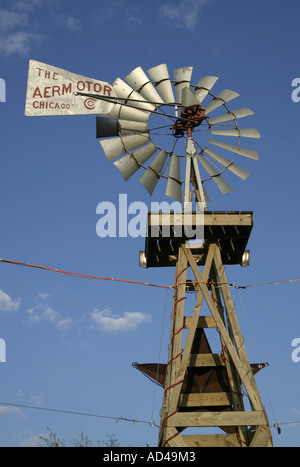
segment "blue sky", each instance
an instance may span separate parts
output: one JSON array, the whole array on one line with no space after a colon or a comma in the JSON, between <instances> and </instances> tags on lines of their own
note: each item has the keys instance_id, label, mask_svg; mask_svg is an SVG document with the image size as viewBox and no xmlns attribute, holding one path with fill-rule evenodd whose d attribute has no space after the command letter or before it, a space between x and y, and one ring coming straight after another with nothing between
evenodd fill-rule
<instances>
[{"instance_id":1,"label":"blue sky","mask_svg":"<svg viewBox=\"0 0 300 467\"><path fill-rule=\"evenodd\" d=\"M112 83L139 65L145 70L166 62L170 71L183 66L194 66L192 83L207 75L219 76L218 91L228 88L240 93L238 107L248 107L256 113L246 125L259 129L262 139L250 143L259 153L259 161L241 161L251 174L246 182L231 178L234 193L223 195L214 187L210 187L210 210L250 210L254 212L254 228L250 239L251 265L246 270L236 266L225 269L231 283L242 285L299 278L299 140L300 104L292 101L292 81L300 75L298 55L300 5L298 1L183 0L140 2L135 0L87 1L83 3L76 0L0 0L0 76L6 82L6 102L0 102L1 166L0 202L0 258L98 276L169 285L174 282L174 269L143 269L138 266L139 251L144 249L144 238L99 238L96 233L96 206L104 200L118 204L119 193L127 193L129 203L139 200L150 205L150 197L136 179L125 183L113 164L108 163L96 137L94 116L28 118L24 114L29 58L89 77ZM66 439L75 438L82 430L93 440L103 440L113 432L122 446L156 446L158 430L145 421L158 423L162 391L131 366L132 362L166 361L172 294L162 289L73 277L56 273L2 263L0 267L0 337L6 341L7 363L0 363L1 383L0 402L109 416L113 419L98 418L0 405L0 446L36 445L39 436L46 433L47 426ZM272 429L275 446L298 446L300 434L299 364L292 361L292 341L300 337L299 304L299 284L259 286L232 292L251 361L264 361L271 365L256 379L272 425L277 421L283 430L280 436ZM123 417L140 421L136 423L116 420Z\"/></svg>"}]
</instances>

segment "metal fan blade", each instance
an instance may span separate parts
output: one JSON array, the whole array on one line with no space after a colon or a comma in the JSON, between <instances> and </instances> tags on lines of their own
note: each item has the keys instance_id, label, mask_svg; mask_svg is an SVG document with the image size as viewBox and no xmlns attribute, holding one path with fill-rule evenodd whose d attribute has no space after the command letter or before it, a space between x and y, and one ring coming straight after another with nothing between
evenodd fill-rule
<instances>
[{"instance_id":1,"label":"metal fan blade","mask_svg":"<svg viewBox=\"0 0 300 467\"><path fill-rule=\"evenodd\" d=\"M138 133L143 133L147 131L147 123L141 122L137 122L125 120L120 120L111 118L96 116L96 138L105 138L122 135L126 135Z\"/></svg>"},{"instance_id":2,"label":"metal fan blade","mask_svg":"<svg viewBox=\"0 0 300 467\"><path fill-rule=\"evenodd\" d=\"M257 129L252 128L250 129L244 129L224 130L212 130L210 134L227 136L241 137L254 138L258 139L262 137L261 136Z\"/></svg>"},{"instance_id":3,"label":"metal fan blade","mask_svg":"<svg viewBox=\"0 0 300 467\"><path fill-rule=\"evenodd\" d=\"M205 149L205 153L211 157L229 170L240 178L244 180L246 180L250 173L243 169L235 165L235 164L223 157L213 151L209 149Z\"/></svg>"},{"instance_id":4,"label":"metal fan blade","mask_svg":"<svg viewBox=\"0 0 300 467\"><path fill-rule=\"evenodd\" d=\"M141 166L157 151L157 147L152 142L150 144L120 159L113 164L119 169L123 176L126 182Z\"/></svg>"},{"instance_id":5,"label":"metal fan blade","mask_svg":"<svg viewBox=\"0 0 300 467\"><path fill-rule=\"evenodd\" d=\"M223 104L231 101L239 96L240 95L230 90L223 90L218 96L214 97L212 101L206 108L206 115L210 114L209 113L223 105Z\"/></svg>"},{"instance_id":6,"label":"metal fan blade","mask_svg":"<svg viewBox=\"0 0 300 467\"><path fill-rule=\"evenodd\" d=\"M166 196L171 197L182 203L182 194L181 190L180 173L180 163L179 156L174 154L173 153L170 168L168 181L166 191Z\"/></svg>"},{"instance_id":7,"label":"metal fan blade","mask_svg":"<svg viewBox=\"0 0 300 467\"><path fill-rule=\"evenodd\" d=\"M119 128L118 121L117 119L104 117L97 116L96 119L96 138L106 138L119 135Z\"/></svg>"},{"instance_id":8,"label":"metal fan blade","mask_svg":"<svg viewBox=\"0 0 300 467\"><path fill-rule=\"evenodd\" d=\"M113 88L119 98L127 99L126 104L131 106L152 112L155 110L155 106L148 102L146 102L144 98L137 92L125 82L119 78L113 83Z\"/></svg>"},{"instance_id":9,"label":"metal fan blade","mask_svg":"<svg viewBox=\"0 0 300 467\"><path fill-rule=\"evenodd\" d=\"M133 135L104 140L100 141L102 147L108 161L112 160L126 153L145 145L150 142L150 138L148 134L149 133L145 133L140 135Z\"/></svg>"},{"instance_id":10,"label":"metal fan blade","mask_svg":"<svg viewBox=\"0 0 300 467\"><path fill-rule=\"evenodd\" d=\"M139 122L147 122L151 114L151 112L124 105L118 103L113 106L113 107L111 111L107 116L114 118L127 120Z\"/></svg>"},{"instance_id":11,"label":"metal fan blade","mask_svg":"<svg viewBox=\"0 0 300 467\"><path fill-rule=\"evenodd\" d=\"M155 104L156 107L161 105L164 103L163 101L146 74L141 67L136 67L125 79L129 85L130 85L142 95L149 101Z\"/></svg>"},{"instance_id":12,"label":"metal fan blade","mask_svg":"<svg viewBox=\"0 0 300 467\"><path fill-rule=\"evenodd\" d=\"M190 86L191 79L193 68L194 67L183 67L173 71L175 83L176 99L177 103L181 103L182 101L182 91L185 87Z\"/></svg>"},{"instance_id":13,"label":"metal fan blade","mask_svg":"<svg viewBox=\"0 0 300 467\"><path fill-rule=\"evenodd\" d=\"M206 160L199 154L197 154L197 156L203 166L208 173L212 178L212 179L216 184L222 193L225 194L231 192L233 192L233 190L228 183L224 180L222 178Z\"/></svg>"},{"instance_id":14,"label":"metal fan blade","mask_svg":"<svg viewBox=\"0 0 300 467\"><path fill-rule=\"evenodd\" d=\"M211 201L208 194L205 189L203 185L203 189L206 203L207 202L211 202Z\"/></svg>"},{"instance_id":15,"label":"metal fan blade","mask_svg":"<svg viewBox=\"0 0 300 467\"><path fill-rule=\"evenodd\" d=\"M207 76L200 79L195 88L194 93L200 103L202 103L205 98L216 82L219 78L217 77L211 76Z\"/></svg>"},{"instance_id":16,"label":"metal fan blade","mask_svg":"<svg viewBox=\"0 0 300 467\"><path fill-rule=\"evenodd\" d=\"M235 146L227 144L212 140L210 140L210 143L214 145L222 148L237 154L239 154L246 157L251 159L258 160L258 153L255 151L246 148L242 148L238 146Z\"/></svg>"},{"instance_id":17,"label":"metal fan blade","mask_svg":"<svg viewBox=\"0 0 300 467\"><path fill-rule=\"evenodd\" d=\"M152 163L148 168L139 181L146 189L151 196L159 180L161 172L165 163L167 158L167 154L165 151L161 150Z\"/></svg>"},{"instance_id":18,"label":"metal fan blade","mask_svg":"<svg viewBox=\"0 0 300 467\"><path fill-rule=\"evenodd\" d=\"M182 105L185 107L196 105L199 105L200 103L197 98L192 92L189 87L185 87L182 91Z\"/></svg>"},{"instance_id":19,"label":"metal fan blade","mask_svg":"<svg viewBox=\"0 0 300 467\"><path fill-rule=\"evenodd\" d=\"M143 122L139 122L124 120L118 120L119 126L119 134L122 135L126 135L138 133L143 133L147 132L147 123Z\"/></svg>"},{"instance_id":20,"label":"metal fan blade","mask_svg":"<svg viewBox=\"0 0 300 467\"><path fill-rule=\"evenodd\" d=\"M230 111L218 117L210 119L208 119L208 123L212 125L215 124L229 121L234 120L248 116L254 115L254 112L249 109L245 108L242 108L235 111Z\"/></svg>"},{"instance_id":21,"label":"metal fan blade","mask_svg":"<svg viewBox=\"0 0 300 467\"><path fill-rule=\"evenodd\" d=\"M162 64L149 69L147 72L165 103L166 104L175 103L175 99L171 83L169 74L168 69L166 64Z\"/></svg>"}]
</instances>

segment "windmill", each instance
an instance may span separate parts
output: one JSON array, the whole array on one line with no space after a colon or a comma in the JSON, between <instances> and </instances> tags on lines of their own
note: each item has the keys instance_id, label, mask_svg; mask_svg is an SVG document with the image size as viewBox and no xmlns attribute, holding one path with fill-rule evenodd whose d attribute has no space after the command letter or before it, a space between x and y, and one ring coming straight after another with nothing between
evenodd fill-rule
<instances>
[{"instance_id":1,"label":"windmill","mask_svg":"<svg viewBox=\"0 0 300 467\"><path fill-rule=\"evenodd\" d=\"M134 175L141 168L146 170L139 180L151 196L160 178L167 180L166 195L182 202L182 185L184 185L184 204L189 201L189 181L192 173L195 178L195 184L199 192L197 199L205 205L209 198L204 189L204 184L208 179L214 181L223 194L233 191L229 184L221 176L227 169L245 181L250 173L233 163L237 155L257 160L257 152L240 146L240 138L261 138L257 129L239 129L238 119L254 114L250 109L242 108L231 111L226 104L239 96L231 90L224 90L215 97L211 91L218 78L213 76L205 76L195 85L191 85L192 67L181 68L174 71L174 93L167 66L162 64L148 70L149 78L140 66L135 69L123 80L118 78L112 86L121 103L114 107L113 111L106 116L97 118L97 134L107 159L111 161L116 160L114 164L120 171L126 181ZM164 123L159 129L170 130L171 144L169 148L160 147L156 141L157 127L152 128L148 125L153 115L160 116ZM204 146L194 137L205 132L209 134L209 142ZM183 155L176 152L180 138L185 138L186 147ZM185 178L183 182L180 177L180 160L183 156L185 160ZM236 138L236 144L230 144L216 140L220 136ZM216 146L232 154L231 161L215 151ZM201 180L198 162L202 165L208 178ZM220 107L226 112L214 118L209 116ZM204 108L202 104L208 96L212 101ZM156 157L148 167L144 166L155 153Z\"/></svg>"},{"instance_id":2,"label":"windmill","mask_svg":"<svg viewBox=\"0 0 300 467\"><path fill-rule=\"evenodd\" d=\"M145 244L145 251L140 253L140 265L144 267L175 266L175 275L168 360L166 364L133 364L164 388L158 445L162 447L219 446L263 447L273 445L268 418L253 376L267 364L249 362L225 270L225 265L247 265L249 260L247 245L253 225L253 213L246 211L209 211L207 205L210 200L206 187L211 180L223 194L234 191L224 177L230 173L245 181L250 173L240 166L244 158L258 160L257 151L245 147L242 141L261 137L255 128L240 128L240 119L254 115L249 108L228 108L239 94L226 89L217 94L212 92L218 78L206 75L195 84L191 83L193 67L175 69L172 80L166 64L157 65L146 72L139 66L123 79L119 78L111 85L77 76L53 67L32 64L29 74L35 77L34 84L28 87L26 115L89 113L96 114L96 135L108 161L113 163L126 181L139 174L139 181L151 196L159 183L165 182L165 195L181 203L184 213L189 213L188 222L191 232L198 221L197 212L203 212L203 236L201 244L190 242L185 230L177 234L176 212L167 215L169 234L165 237L166 216L160 212L148 214L148 233ZM220 352L213 351L208 334L213 329L218 330ZM61 78L60 93L49 86L49 72L55 73L55 80ZM46 89L54 103L52 107L42 104ZM188 311L188 293L194 293L196 300ZM41 78L45 79L44 92L36 84ZM55 112L55 101L58 97L63 98ZM186 428L194 429L196 433L184 435ZM187 280L187 269L192 271L193 279ZM201 433L202 428L213 430L211 434ZM154 226L158 235L152 235Z\"/></svg>"}]
</instances>

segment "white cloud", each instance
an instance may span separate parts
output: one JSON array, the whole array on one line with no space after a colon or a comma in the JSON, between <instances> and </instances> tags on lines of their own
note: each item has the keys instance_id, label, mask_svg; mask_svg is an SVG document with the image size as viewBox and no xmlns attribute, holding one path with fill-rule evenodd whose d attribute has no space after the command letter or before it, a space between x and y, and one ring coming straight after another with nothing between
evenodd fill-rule
<instances>
[{"instance_id":1,"label":"white cloud","mask_svg":"<svg viewBox=\"0 0 300 467\"><path fill-rule=\"evenodd\" d=\"M68 330L72 327L73 323L73 319L70 317L67 318L58 320L56 324L56 328L61 332L64 332Z\"/></svg>"},{"instance_id":2,"label":"white cloud","mask_svg":"<svg viewBox=\"0 0 300 467\"><path fill-rule=\"evenodd\" d=\"M42 433L38 435L34 435L24 436L19 438L19 447L40 447L41 445L41 437L45 437L47 436Z\"/></svg>"},{"instance_id":3,"label":"white cloud","mask_svg":"<svg viewBox=\"0 0 300 467\"><path fill-rule=\"evenodd\" d=\"M54 21L60 26L71 32L78 32L81 28L81 21L73 16L69 16L64 14L55 14L54 16L53 14Z\"/></svg>"},{"instance_id":4,"label":"white cloud","mask_svg":"<svg viewBox=\"0 0 300 467\"><path fill-rule=\"evenodd\" d=\"M28 317L28 321L33 322L37 322L42 320L47 321L53 323L57 322L59 318L59 314L54 309L47 305L44 306L38 305L33 308L27 310Z\"/></svg>"},{"instance_id":5,"label":"white cloud","mask_svg":"<svg viewBox=\"0 0 300 467\"><path fill-rule=\"evenodd\" d=\"M43 404L43 400L42 396L38 395L33 395L30 397L30 401L34 404L40 406L44 405Z\"/></svg>"},{"instance_id":6,"label":"white cloud","mask_svg":"<svg viewBox=\"0 0 300 467\"><path fill-rule=\"evenodd\" d=\"M36 302L38 300L45 300L49 298L50 296L51 298L51 294L47 293L41 293L35 298Z\"/></svg>"},{"instance_id":7,"label":"white cloud","mask_svg":"<svg viewBox=\"0 0 300 467\"><path fill-rule=\"evenodd\" d=\"M129 14L127 18L127 23L132 26L138 26L142 25L142 20L133 14Z\"/></svg>"},{"instance_id":8,"label":"white cloud","mask_svg":"<svg viewBox=\"0 0 300 467\"><path fill-rule=\"evenodd\" d=\"M93 325L96 329L108 332L113 332L131 331L136 329L139 325L144 323L151 322L151 316L148 314L137 312L124 312L123 316L118 316L113 314L110 309L100 310L96 309L90 314Z\"/></svg>"},{"instance_id":9,"label":"white cloud","mask_svg":"<svg viewBox=\"0 0 300 467\"><path fill-rule=\"evenodd\" d=\"M16 0L12 6L14 10L23 11L30 12L28 11L33 11L35 8L44 6L44 4L49 3L49 0Z\"/></svg>"},{"instance_id":10,"label":"white cloud","mask_svg":"<svg viewBox=\"0 0 300 467\"><path fill-rule=\"evenodd\" d=\"M19 307L20 303L20 299L15 301L7 294L1 290L0 291L0 312L10 312L17 311Z\"/></svg>"},{"instance_id":11,"label":"white cloud","mask_svg":"<svg viewBox=\"0 0 300 467\"><path fill-rule=\"evenodd\" d=\"M73 323L73 319L71 317L63 318L60 313L53 309L47 302L47 299L52 295L45 293L41 293L35 298L35 302L34 306L26 310L27 316L27 322L35 323L39 322L44 321L48 322L56 327L58 331L62 332L67 331L71 327Z\"/></svg>"},{"instance_id":12,"label":"white cloud","mask_svg":"<svg viewBox=\"0 0 300 467\"><path fill-rule=\"evenodd\" d=\"M0 50L4 55L8 55L15 54L22 56L26 55L29 52L33 45L35 46L41 43L43 40L42 36L25 32L17 32L4 37L0 37Z\"/></svg>"},{"instance_id":13,"label":"white cloud","mask_svg":"<svg viewBox=\"0 0 300 467\"><path fill-rule=\"evenodd\" d=\"M27 55L31 49L40 45L46 38L46 34L37 34L34 29L34 25L39 23L36 20L36 11L47 6L53 9L60 7L59 3L54 3L50 0L20 0L8 3L6 9L2 8L0 11L0 54L3 56L9 56L15 54L22 57ZM66 31L73 32L78 32L81 28L81 21L73 16L57 13L50 15L47 10L47 22L51 21L64 27ZM42 10L43 14L46 12Z\"/></svg>"},{"instance_id":14,"label":"white cloud","mask_svg":"<svg viewBox=\"0 0 300 467\"><path fill-rule=\"evenodd\" d=\"M197 25L199 21L200 15L204 6L211 2L213 0L182 0L179 2L169 2L162 4L159 8L159 14L161 19L166 19L172 22L173 26L183 29L194 30Z\"/></svg>"},{"instance_id":15,"label":"white cloud","mask_svg":"<svg viewBox=\"0 0 300 467\"><path fill-rule=\"evenodd\" d=\"M22 418L26 418L26 417L22 411L17 407L13 406L0 406L0 419L5 417L9 415L17 415Z\"/></svg>"},{"instance_id":16,"label":"white cloud","mask_svg":"<svg viewBox=\"0 0 300 467\"><path fill-rule=\"evenodd\" d=\"M6 10L0 10L0 30L3 31L9 31L17 27L22 26L22 27L27 26L28 22L28 18L27 14L21 13L17 13L12 11Z\"/></svg>"}]
</instances>

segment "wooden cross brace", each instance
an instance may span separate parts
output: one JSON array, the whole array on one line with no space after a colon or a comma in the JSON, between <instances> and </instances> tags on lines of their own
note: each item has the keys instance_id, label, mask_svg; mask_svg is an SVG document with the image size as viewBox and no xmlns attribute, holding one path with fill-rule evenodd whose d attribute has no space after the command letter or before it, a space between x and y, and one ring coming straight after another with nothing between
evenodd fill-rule
<instances>
[{"instance_id":1,"label":"wooden cross brace","mask_svg":"<svg viewBox=\"0 0 300 467\"><path fill-rule=\"evenodd\" d=\"M210 244L208 251L203 272L201 273L191 249L184 245L180 247L177 261L171 324L171 344L169 348L169 355L161 420L160 445L172 447L176 446L203 445L210 443L214 446L219 445L272 446L272 441L267 416L258 391L252 370L247 355L240 329L221 257L220 249L218 244ZM231 387L230 400L232 411L215 411L182 411L178 410L182 403L182 390L186 374L191 363L192 349L203 301L206 301L216 327L219 331L227 374ZM203 438L192 436L184 436L180 434L183 429L191 426L228 427L238 427L238 431L234 439L231 435L210 435ZM188 267L190 267L195 278L193 285L198 293L192 316L187 319L184 315ZM215 354L209 355L200 355L198 360L209 366L207 362L217 362L218 358ZM242 384L249 399L251 410L245 411L241 391ZM213 405L214 394L193 394L201 400L211 400L207 405ZM181 349L182 343L182 331L185 327L189 328L183 352ZM218 399L227 397L226 393L218 393ZM224 307L220 304L223 298Z\"/></svg>"}]
</instances>

